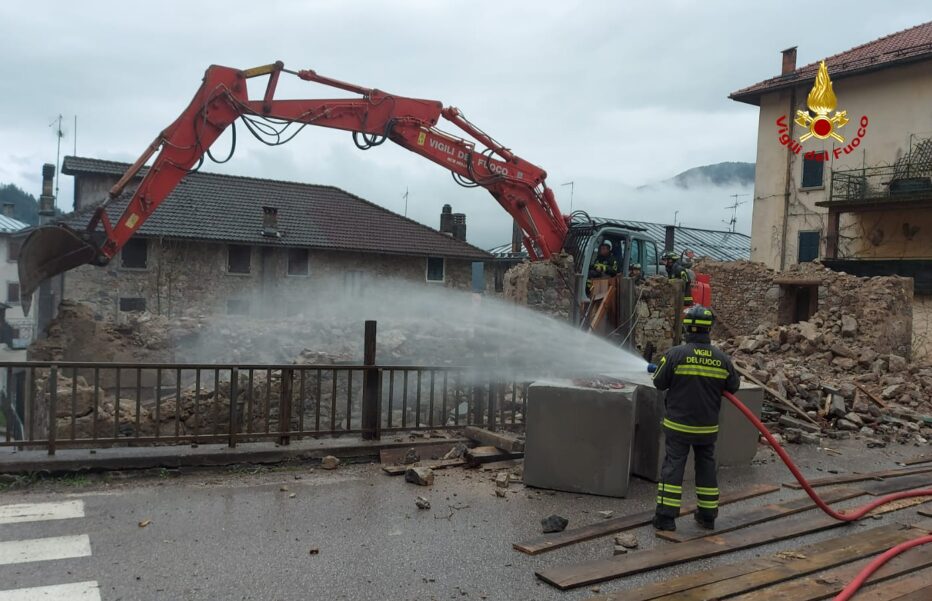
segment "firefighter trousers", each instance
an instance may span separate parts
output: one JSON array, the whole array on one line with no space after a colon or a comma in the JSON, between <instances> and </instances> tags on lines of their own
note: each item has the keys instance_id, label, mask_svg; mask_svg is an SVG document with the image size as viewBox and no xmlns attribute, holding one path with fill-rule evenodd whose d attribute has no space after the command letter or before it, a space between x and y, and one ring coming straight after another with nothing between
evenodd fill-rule
<instances>
[{"instance_id":1,"label":"firefighter trousers","mask_svg":"<svg viewBox=\"0 0 932 601\"><path fill-rule=\"evenodd\" d=\"M666 452L659 482L656 511L657 515L674 518L679 515L682 498L682 484L690 448L693 449L695 461L695 476L698 517L705 521L713 521L718 515L719 492L717 480L715 457L715 441L706 442L698 438L683 436L666 430L665 435Z\"/></svg>"}]
</instances>

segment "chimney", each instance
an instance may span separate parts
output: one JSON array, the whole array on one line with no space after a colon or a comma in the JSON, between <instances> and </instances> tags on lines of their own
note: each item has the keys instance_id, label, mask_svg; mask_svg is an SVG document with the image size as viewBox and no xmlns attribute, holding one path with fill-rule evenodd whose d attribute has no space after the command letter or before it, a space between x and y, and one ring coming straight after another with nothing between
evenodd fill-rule
<instances>
[{"instance_id":1,"label":"chimney","mask_svg":"<svg viewBox=\"0 0 932 601\"><path fill-rule=\"evenodd\" d=\"M443 205L440 217L440 224L439 231L444 234L453 235L453 218L451 205L446 204Z\"/></svg>"},{"instance_id":2,"label":"chimney","mask_svg":"<svg viewBox=\"0 0 932 601\"><path fill-rule=\"evenodd\" d=\"M664 250L665 252L674 250L675 234L675 225L666 225L665 228L665 235Z\"/></svg>"},{"instance_id":3,"label":"chimney","mask_svg":"<svg viewBox=\"0 0 932 601\"><path fill-rule=\"evenodd\" d=\"M452 229L451 233L454 239L466 242L466 216L462 213L455 213L451 215L452 219Z\"/></svg>"},{"instance_id":4,"label":"chimney","mask_svg":"<svg viewBox=\"0 0 932 601\"><path fill-rule=\"evenodd\" d=\"M794 47L788 48L782 51L782 64L781 75L786 75L794 72L796 68L797 47L795 45Z\"/></svg>"},{"instance_id":5,"label":"chimney","mask_svg":"<svg viewBox=\"0 0 932 601\"><path fill-rule=\"evenodd\" d=\"M55 174L55 165L47 163L42 166L42 193L39 199L39 216L47 218L55 216L55 198L53 195L53 182ZM40 219L41 224L49 220L47 219Z\"/></svg>"},{"instance_id":6,"label":"chimney","mask_svg":"<svg viewBox=\"0 0 932 601\"><path fill-rule=\"evenodd\" d=\"M262 235L266 237L281 237L278 227L277 207L262 206L263 214Z\"/></svg>"},{"instance_id":7,"label":"chimney","mask_svg":"<svg viewBox=\"0 0 932 601\"><path fill-rule=\"evenodd\" d=\"M14 218L15 205L14 203L3 203L3 214L5 217Z\"/></svg>"}]
</instances>

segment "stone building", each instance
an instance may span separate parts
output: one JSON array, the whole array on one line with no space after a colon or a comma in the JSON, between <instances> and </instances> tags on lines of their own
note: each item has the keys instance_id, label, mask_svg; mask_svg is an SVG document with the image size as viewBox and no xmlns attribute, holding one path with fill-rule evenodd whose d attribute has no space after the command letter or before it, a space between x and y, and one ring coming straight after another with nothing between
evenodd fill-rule
<instances>
[{"instance_id":1,"label":"stone building","mask_svg":"<svg viewBox=\"0 0 932 601\"><path fill-rule=\"evenodd\" d=\"M313 301L325 302L335 287L363 295L371 278L393 278L409 281L414 285L433 285L485 291L484 263L492 256L465 242L465 218L445 207L442 221L450 232L444 234L335 187L197 172L187 176L107 267L83 266L64 274L63 298L91 304L99 315L115 315L128 311L145 311L168 316L215 313L289 316L304 310ZM76 230L85 227L95 207L129 166L123 163L69 156L63 162L63 174L74 176L74 213L63 219ZM107 213L114 223L128 203L128 193L108 207Z\"/></svg>"},{"instance_id":2,"label":"stone building","mask_svg":"<svg viewBox=\"0 0 932 601\"><path fill-rule=\"evenodd\" d=\"M796 69L796 47L783 51L781 74L730 94L731 99L759 107L759 125L753 215L751 259L778 271L797 263L821 259L824 264L858 275L901 275L914 277L917 294L932 295L932 114L932 21L887 36L824 59L836 101L825 117L835 120L832 126L822 120L820 136L813 135L817 114L812 112L800 117L798 111L812 111L809 97L817 79L819 61ZM847 125L836 118L845 110ZM810 118L810 125L797 123Z\"/></svg>"}]
</instances>

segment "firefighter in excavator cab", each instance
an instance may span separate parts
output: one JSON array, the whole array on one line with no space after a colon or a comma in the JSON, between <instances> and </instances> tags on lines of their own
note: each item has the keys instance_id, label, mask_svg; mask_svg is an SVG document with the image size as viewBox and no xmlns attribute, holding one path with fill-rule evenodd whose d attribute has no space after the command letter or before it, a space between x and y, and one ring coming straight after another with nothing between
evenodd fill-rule
<instances>
[{"instance_id":1,"label":"firefighter in excavator cab","mask_svg":"<svg viewBox=\"0 0 932 601\"><path fill-rule=\"evenodd\" d=\"M662 259L669 279L681 279L684 284L684 307L691 307L693 304L692 289L692 279L690 273L689 266L685 259L673 251L663 252Z\"/></svg>"},{"instance_id":2,"label":"firefighter in excavator cab","mask_svg":"<svg viewBox=\"0 0 932 601\"><path fill-rule=\"evenodd\" d=\"M695 304L685 312L683 320L685 343L668 350L657 364L653 377L654 386L659 390L666 391L663 424L666 452L659 481L656 509L653 525L656 530L676 530L675 518L679 515L682 498L682 484L690 448L694 451L697 506L694 518L701 527L712 530L718 513L719 491L717 481L715 455L715 444L719 428L719 414L723 391L736 392L740 385L740 378L729 356L711 344L710 332L715 319L712 309Z\"/></svg>"},{"instance_id":3,"label":"firefighter in excavator cab","mask_svg":"<svg viewBox=\"0 0 932 601\"><path fill-rule=\"evenodd\" d=\"M640 263L632 263L629 268L628 277L634 280L636 285L641 285L646 281L643 274L642 267Z\"/></svg>"},{"instance_id":4,"label":"firefighter in excavator cab","mask_svg":"<svg viewBox=\"0 0 932 601\"><path fill-rule=\"evenodd\" d=\"M589 267L588 278L586 285L586 290L587 296L591 295L592 283L593 278L613 277L618 274L619 270L618 260L612 255L612 243L608 240L603 240L598 247L598 254Z\"/></svg>"}]
</instances>

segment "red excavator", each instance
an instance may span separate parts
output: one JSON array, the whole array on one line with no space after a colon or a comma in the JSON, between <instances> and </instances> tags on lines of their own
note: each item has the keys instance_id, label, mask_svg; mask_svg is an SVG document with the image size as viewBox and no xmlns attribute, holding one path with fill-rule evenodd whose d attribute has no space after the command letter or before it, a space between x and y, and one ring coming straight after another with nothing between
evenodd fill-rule
<instances>
[{"instance_id":1,"label":"red excavator","mask_svg":"<svg viewBox=\"0 0 932 601\"><path fill-rule=\"evenodd\" d=\"M311 70L292 71L277 63L245 70L213 65L206 70L202 85L185 111L163 131L109 191L109 196L97 207L86 228L80 232L58 223L37 228L24 242L18 262L22 295L30 295L43 280L84 264L106 265L192 169L200 168L205 155L214 160L209 148L228 127L233 126L233 154L237 118L255 136L269 145L284 144L308 124L350 131L357 147L366 150L389 140L448 169L457 183L467 187L484 187L513 218L523 233L523 244L531 260L546 259L565 250L574 256L577 273L576 287L579 304L585 305L588 268L601 243L609 240L622 274L627 274L629 264L640 263L646 276L659 272L656 243L634 228L606 221L597 222L581 211L568 216L562 214L541 168L521 158L467 120L457 108L444 106L440 101L404 97L324 77ZM282 73L356 94L362 98L332 99L275 99L275 92ZM150 158L159 152L115 224L108 218L107 206L121 196ZM248 98L247 79L269 76L262 100ZM485 147L478 151L475 142L443 132L436 127L441 116ZM710 293L706 278L699 278L692 295L700 303L709 304Z\"/></svg>"}]
</instances>

